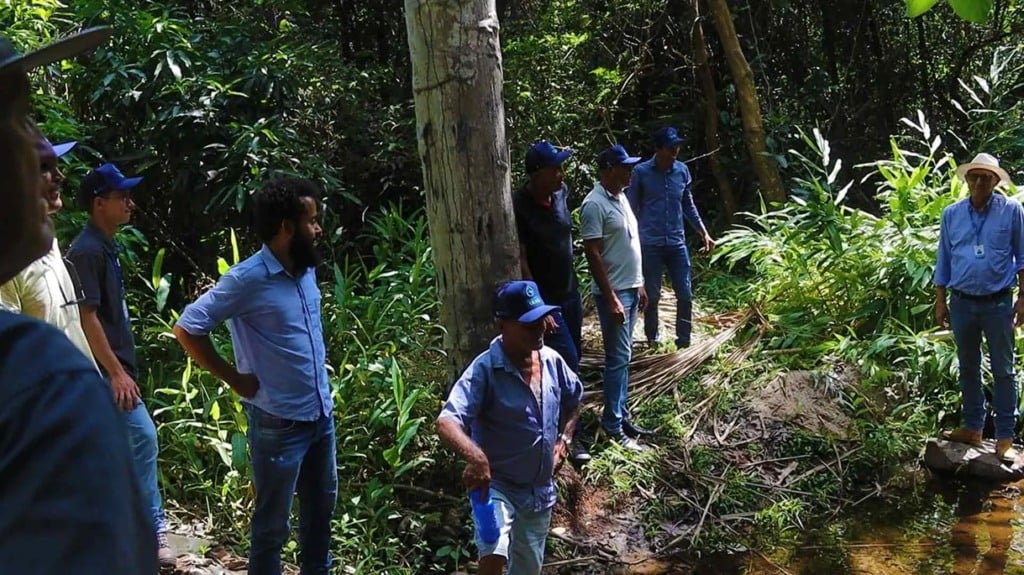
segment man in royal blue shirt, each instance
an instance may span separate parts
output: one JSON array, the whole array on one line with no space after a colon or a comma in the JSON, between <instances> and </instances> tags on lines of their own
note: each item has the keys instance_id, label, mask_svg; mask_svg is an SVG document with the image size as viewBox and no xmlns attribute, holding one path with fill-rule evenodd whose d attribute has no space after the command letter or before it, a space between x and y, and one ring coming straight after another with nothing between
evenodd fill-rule
<instances>
[{"instance_id":1,"label":"man in royal blue shirt","mask_svg":"<svg viewBox=\"0 0 1024 575\"><path fill-rule=\"evenodd\" d=\"M251 527L251 546L248 572L252 575L281 575L280 553L290 533L290 513L295 492L299 498L299 534L301 573L326 575L330 570L331 520L337 496L336 446L321 316L321 295L316 281L315 266L320 262L314 245L321 232L318 217L319 188L307 179L282 178L269 181L255 197L255 229L263 245L260 251L230 269L209 292L185 309L173 332L190 357L242 395L248 421L248 439L256 498ZM208 334L226 320L230 329L237 368L232 366L217 353Z\"/></svg>"},{"instance_id":2,"label":"man in royal blue shirt","mask_svg":"<svg viewBox=\"0 0 1024 575\"><path fill-rule=\"evenodd\" d=\"M494 499L496 519L500 534L497 542L487 543L477 538L480 575L501 575L507 561L509 575L540 575L546 538L557 495L553 477L569 451L582 397L582 384L560 355L544 345L545 318L558 307L545 304L535 283L531 281L513 281L499 287L494 298L494 312L502 334L493 340L487 350L474 359L453 387L438 420L439 437L467 462L463 480L470 491L478 490Z\"/></svg>"},{"instance_id":3,"label":"man in royal blue shirt","mask_svg":"<svg viewBox=\"0 0 1024 575\"><path fill-rule=\"evenodd\" d=\"M1013 300L1013 287L1024 285L1024 209L1018 201L993 193L995 186L1011 182L1008 174L990 154L979 154L972 162L958 167L958 174L969 186L970 196L945 208L941 217L939 242L934 282L936 287L935 319L940 326L951 325L957 347L962 397L962 426L947 435L948 439L981 447L986 410L981 378L982 335L987 340L994 383L993 404L995 415L996 455L1005 461L1014 463L1018 451L1012 447L1017 415L1017 387L1014 370L1014 327L1024 325L1024 299Z\"/></svg>"},{"instance_id":4,"label":"man in royal blue shirt","mask_svg":"<svg viewBox=\"0 0 1024 575\"><path fill-rule=\"evenodd\" d=\"M690 276L690 259L684 236L684 218L701 234L704 252L711 252L715 243L706 229L694 203L691 191L692 179L686 164L677 160L682 139L675 128L665 126L654 134L656 149L654 157L637 165L634 170L627 197L638 221L642 253L644 281L648 299L644 314L645 335L650 343L657 344L659 340L658 308L663 274L667 267L677 301L675 344L678 349L691 345L692 321L692 296Z\"/></svg>"}]
</instances>

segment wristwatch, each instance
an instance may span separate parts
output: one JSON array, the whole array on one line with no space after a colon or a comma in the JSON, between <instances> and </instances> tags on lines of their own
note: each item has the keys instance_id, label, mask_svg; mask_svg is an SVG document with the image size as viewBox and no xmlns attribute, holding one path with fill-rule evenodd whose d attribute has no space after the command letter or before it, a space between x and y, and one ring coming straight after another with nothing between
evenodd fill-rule
<instances>
[{"instance_id":1,"label":"wristwatch","mask_svg":"<svg viewBox=\"0 0 1024 575\"><path fill-rule=\"evenodd\" d=\"M564 433L559 433L558 438L560 440L567 446L570 446L572 443L572 438L568 436Z\"/></svg>"}]
</instances>

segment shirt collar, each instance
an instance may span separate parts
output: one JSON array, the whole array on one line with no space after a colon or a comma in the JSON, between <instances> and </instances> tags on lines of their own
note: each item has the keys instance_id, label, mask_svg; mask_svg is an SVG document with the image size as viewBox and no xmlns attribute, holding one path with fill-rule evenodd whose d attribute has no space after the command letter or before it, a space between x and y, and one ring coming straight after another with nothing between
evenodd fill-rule
<instances>
[{"instance_id":1,"label":"shirt collar","mask_svg":"<svg viewBox=\"0 0 1024 575\"><path fill-rule=\"evenodd\" d=\"M518 368L512 364L511 360L507 356L501 344L503 338L499 335L492 340L489 347L492 368L497 369L502 369L513 374L518 375Z\"/></svg>"},{"instance_id":2,"label":"shirt collar","mask_svg":"<svg viewBox=\"0 0 1024 575\"><path fill-rule=\"evenodd\" d=\"M284 274L287 275L286 270L266 244L263 244L260 251L260 257L267 269L270 275Z\"/></svg>"},{"instance_id":3,"label":"shirt collar","mask_svg":"<svg viewBox=\"0 0 1024 575\"><path fill-rule=\"evenodd\" d=\"M599 181L595 184L595 188L600 190L610 201L617 202L621 201L621 197L626 193L624 188L618 195L614 195L604 187L602 183Z\"/></svg>"},{"instance_id":4,"label":"shirt collar","mask_svg":"<svg viewBox=\"0 0 1024 575\"><path fill-rule=\"evenodd\" d=\"M112 254L116 255L120 251L119 246L115 240L107 236L90 220L86 224L84 231L91 235L101 243L105 250Z\"/></svg>"}]
</instances>

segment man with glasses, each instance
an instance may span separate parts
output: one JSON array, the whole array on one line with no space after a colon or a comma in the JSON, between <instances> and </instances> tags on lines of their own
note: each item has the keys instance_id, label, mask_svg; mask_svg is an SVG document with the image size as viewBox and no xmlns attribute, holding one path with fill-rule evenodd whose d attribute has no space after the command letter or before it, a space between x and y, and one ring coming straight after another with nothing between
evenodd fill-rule
<instances>
[{"instance_id":1,"label":"man with glasses","mask_svg":"<svg viewBox=\"0 0 1024 575\"><path fill-rule=\"evenodd\" d=\"M155 426L143 402L137 382L138 372L134 338L132 332L119 256L120 249L114 238L118 229L129 222L135 206L129 191L142 181L142 177L126 178L113 163L107 163L93 170L81 181L77 196L78 205L89 212L88 223L71 245L68 256L79 276L84 298L80 305L83 329L93 354L112 387L115 401L125 415L136 472L143 494L144 501L150 511L159 546L159 558L162 565L172 566L176 560L166 537L167 526L158 485L157 462L158 447Z\"/></svg>"},{"instance_id":2,"label":"man with glasses","mask_svg":"<svg viewBox=\"0 0 1024 575\"><path fill-rule=\"evenodd\" d=\"M968 183L970 196L945 208L941 218L937 262L934 280L936 287L935 318L940 326L951 325L958 352L959 377L962 394L962 426L945 436L949 440L980 447L987 409L981 378L982 335L988 344L993 384L993 402L997 457L1008 463L1014 463L1018 454L1013 445L1017 415L1017 387L1014 370L1014 327L1024 325L1024 298L1013 299L1013 287L1024 285L1024 208L1015 200L994 192L995 186L1010 183L1010 176L992 155L982 153L976 156L972 162L959 166L956 173Z\"/></svg>"},{"instance_id":3,"label":"man with glasses","mask_svg":"<svg viewBox=\"0 0 1024 575\"><path fill-rule=\"evenodd\" d=\"M82 299L71 268L62 258L56 237L50 252L34 262L10 281L0 286L0 302L11 310L41 319L63 331L68 338L95 364L89 345L82 328L78 305ZM58 159L71 150L77 142L53 145L39 132L36 146L40 164L42 196L47 205L47 211L51 215L61 210L63 206L60 189L64 176L58 165Z\"/></svg>"}]
</instances>

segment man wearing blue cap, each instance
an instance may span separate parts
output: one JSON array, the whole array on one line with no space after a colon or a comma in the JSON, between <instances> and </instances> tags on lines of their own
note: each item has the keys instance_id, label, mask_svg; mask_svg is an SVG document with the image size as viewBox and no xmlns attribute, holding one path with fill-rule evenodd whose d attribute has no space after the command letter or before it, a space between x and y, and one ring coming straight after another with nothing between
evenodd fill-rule
<instances>
[{"instance_id":1,"label":"man wearing blue cap","mask_svg":"<svg viewBox=\"0 0 1024 575\"><path fill-rule=\"evenodd\" d=\"M88 173L81 181L77 195L78 205L89 212L89 219L85 227L72 243L68 256L80 279L82 294L80 305L83 329L94 356L112 388L115 401L125 415L137 478L142 489L144 502L149 510L157 537L161 564L171 566L176 561L166 538L167 525L158 484L157 462L158 446L155 426L144 404L137 384L138 370L135 345L125 294L125 287L119 257L120 248L114 238L118 229L130 221L135 205L131 198L131 190L142 181L141 177L126 178L113 163L106 163Z\"/></svg>"},{"instance_id":2,"label":"man wearing blue cap","mask_svg":"<svg viewBox=\"0 0 1024 575\"><path fill-rule=\"evenodd\" d=\"M630 180L631 169L641 158L629 156L623 146L615 145L601 152L598 157L599 180L584 200L581 209L581 226L585 252L593 279L592 288L600 321L605 355L603 378L604 411L602 417L602 427L609 436L627 449L638 450L642 448L635 438L650 433L630 423L627 414L627 393L632 344L632 334L637 314L647 303L642 273L641 252L636 220L623 192Z\"/></svg>"},{"instance_id":3,"label":"man wearing blue cap","mask_svg":"<svg viewBox=\"0 0 1024 575\"><path fill-rule=\"evenodd\" d=\"M583 394L581 382L559 354L544 345L545 319L559 308L544 303L537 285L531 281L512 281L499 286L494 297L494 314L502 333L491 342L488 350L477 356L454 385L438 419L439 437L466 461L464 481L468 491L480 490L485 499L488 494L494 502L499 538L492 544L476 539L480 559L478 573L482 575L501 575L507 562L509 575L540 575L543 562L546 537L557 496L553 477L569 452Z\"/></svg>"},{"instance_id":4,"label":"man wearing blue cap","mask_svg":"<svg viewBox=\"0 0 1024 575\"><path fill-rule=\"evenodd\" d=\"M645 312L644 328L648 342L655 344L659 342L658 304L661 292L662 276L667 267L676 296L677 303L675 344L677 348L686 348L691 344L692 324L692 296L690 274L690 259L684 237L684 218L701 234L704 252L710 252L715 244L696 209L691 192L692 178L685 164L677 160L680 146L683 141L674 127L663 127L654 134L656 149L654 157L636 166L627 196L638 220L643 257L643 276L649 299Z\"/></svg>"},{"instance_id":5,"label":"man wearing blue cap","mask_svg":"<svg viewBox=\"0 0 1024 575\"><path fill-rule=\"evenodd\" d=\"M141 509L138 486L134 477L129 446L108 389L94 367L59 330L34 318L0 310L0 454L0 499L5 505L0 517L0 563L6 572L51 575L69 573L155 573L157 569L156 537L145 527L150 522ZM40 164L35 145L39 136L30 129L28 69L83 52L109 37L109 29L93 30L56 42L24 56L17 53L6 39L0 38L0 171L7 178L0 190L5 209L0 214L0 283L7 282L28 264L45 255L52 245L53 228L40 195Z\"/></svg>"},{"instance_id":6,"label":"man wearing blue cap","mask_svg":"<svg viewBox=\"0 0 1024 575\"><path fill-rule=\"evenodd\" d=\"M90 361L94 361L88 342L82 329L78 305L80 298L80 291L72 277L62 256L55 237L50 252L31 264L10 281L0 286L0 302L9 309L43 320L61 330ZM59 189L65 178L58 165L58 159L74 147L76 142L52 145L42 134L38 134L37 151L40 163L42 195L47 204L47 210L50 216L64 207Z\"/></svg>"}]
</instances>

